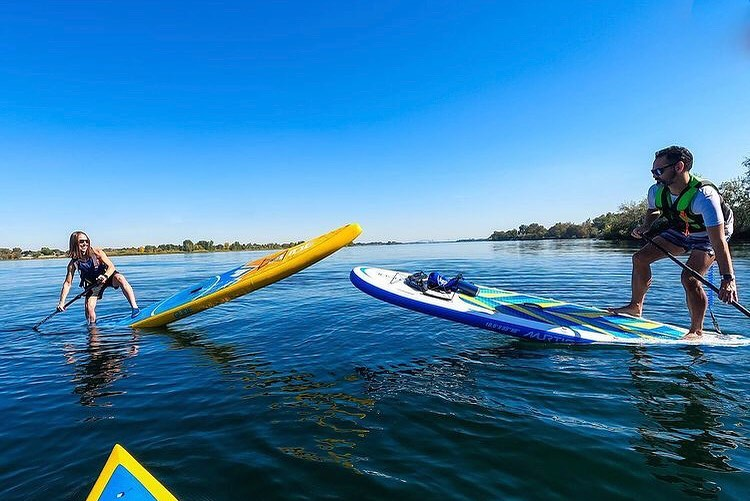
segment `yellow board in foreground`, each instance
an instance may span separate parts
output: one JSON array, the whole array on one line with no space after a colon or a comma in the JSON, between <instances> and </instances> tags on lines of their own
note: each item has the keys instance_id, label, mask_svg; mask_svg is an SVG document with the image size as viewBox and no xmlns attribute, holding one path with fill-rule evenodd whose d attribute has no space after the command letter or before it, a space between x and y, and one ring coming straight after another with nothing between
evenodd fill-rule
<instances>
[{"instance_id":1,"label":"yellow board in foreground","mask_svg":"<svg viewBox=\"0 0 750 501\"><path fill-rule=\"evenodd\" d=\"M102 471L88 496L86 501L176 501L175 497L121 446L116 443Z\"/></svg>"},{"instance_id":2,"label":"yellow board in foreground","mask_svg":"<svg viewBox=\"0 0 750 501\"><path fill-rule=\"evenodd\" d=\"M241 296L287 277L313 264L352 242L363 231L358 224L354 223L342 227L308 241L249 262L224 274L211 277L160 302L143 309L137 317L126 319L123 323L132 327L157 327L162 326Z\"/></svg>"}]
</instances>

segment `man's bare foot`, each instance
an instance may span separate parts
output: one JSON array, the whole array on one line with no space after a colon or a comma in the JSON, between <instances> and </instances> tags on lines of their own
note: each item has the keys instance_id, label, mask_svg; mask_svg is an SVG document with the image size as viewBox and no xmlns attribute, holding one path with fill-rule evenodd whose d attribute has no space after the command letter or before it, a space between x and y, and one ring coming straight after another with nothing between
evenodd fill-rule
<instances>
[{"instance_id":1,"label":"man's bare foot","mask_svg":"<svg viewBox=\"0 0 750 501\"><path fill-rule=\"evenodd\" d=\"M637 317L641 317L642 312L641 309L634 305L628 305L617 308L606 308L606 310L614 314L627 315Z\"/></svg>"},{"instance_id":2,"label":"man's bare foot","mask_svg":"<svg viewBox=\"0 0 750 501\"><path fill-rule=\"evenodd\" d=\"M703 332L701 331L696 331L694 332L689 332L681 339L686 340L701 340Z\"/></svg>"}]
</instances>

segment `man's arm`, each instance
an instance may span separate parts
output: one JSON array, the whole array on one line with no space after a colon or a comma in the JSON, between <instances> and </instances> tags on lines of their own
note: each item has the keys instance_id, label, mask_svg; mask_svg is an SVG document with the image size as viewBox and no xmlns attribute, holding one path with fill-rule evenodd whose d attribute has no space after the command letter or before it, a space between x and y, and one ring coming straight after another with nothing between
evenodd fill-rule
<instances>
[{"instance_id":1,"label":"man's arm","mask_svg":"<svg viewBox=\"0 0 750 501\"><path fill-rule=\"evenodd\" d=\"M631 233L633 237L640 239L644 233L648 232L652 226L661 216L661 210L654 208L649 208L644 216L643 221L641 225L633 229Z\"/></svg>"},{"instance_id":2,"label":"man's arm","mask_svg":"<svg viewBox=\"0 0 750 501\"><path fill-rule=\"evenodd\" d=\"M724 223L707 228L707 233L712 246L716 254L716 260L722 278L719 297L724 302L738 301L737 285L734 276L732 260L729 249L728 243L725 237L724 228Z\"/></svg>"}]
</instances>

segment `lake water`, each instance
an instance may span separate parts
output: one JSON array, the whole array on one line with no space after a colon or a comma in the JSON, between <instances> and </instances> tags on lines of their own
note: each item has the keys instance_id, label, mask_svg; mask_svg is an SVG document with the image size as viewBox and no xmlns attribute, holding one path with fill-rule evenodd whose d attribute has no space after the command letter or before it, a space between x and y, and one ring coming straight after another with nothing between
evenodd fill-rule
<instances>
[{"instance_id":1,"label":"lake water","mask_svg":"<svg viewBox=\"0 0 750 501\"><path fill-rule=\"evenodd\" d=\"M478 283L597 306L621 305L629 298L630 257L633 251L594 241L490 242L350 247L283 281L165 328L137 332L105 326L129 310L121 292L109 290L99 305L100 328L89 332L79 303L44 324L40 335L29 327L54 310L65 270L65 260L0 262L0 499L84 499L115 443L121 443L181 500L356 498L360 499L653 498L747 499L750 492L750 410L749 348L698 346L570 346L535 344L397 308L361 293L349 283L348 272L358 264L405 270L459 272ZM144 306L265 252L115 257ZM654 283L644 312L647 317L681 325L689 323L677 266L665 260L654 266ZM732 308L716 304L715 311L724 332L750 335L750 321ZM750 298L750 248L734 249L741 298Z\"/></svg>"}]
</instances>

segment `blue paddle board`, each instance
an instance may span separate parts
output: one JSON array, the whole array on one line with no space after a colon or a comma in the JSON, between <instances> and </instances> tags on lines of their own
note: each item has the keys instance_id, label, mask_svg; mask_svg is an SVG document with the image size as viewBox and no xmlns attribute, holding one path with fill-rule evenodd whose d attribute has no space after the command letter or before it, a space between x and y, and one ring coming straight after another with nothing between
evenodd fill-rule
<instances>
[{"instance_id":1,"label":"blue paddle board","mask_svg":"<svg viewBox=\"0 0 750 501\"><path fill-rule=\"evenodd\" d=\"M714 333L705 333L698 339L682 339L689 332L684 328L631 316L614 314L606 310L489 287L473 284L464 287L465 291L449 292L437 290L424 290L409 284L410 273L363 266L352 269L350 279L357 288L374 297L395 305L449 320L533 341L567 343L613 343L636 344L652 343L746 345L750 344L750 338L742 336L718 335Z\"/></svg>"}]
</instances>

